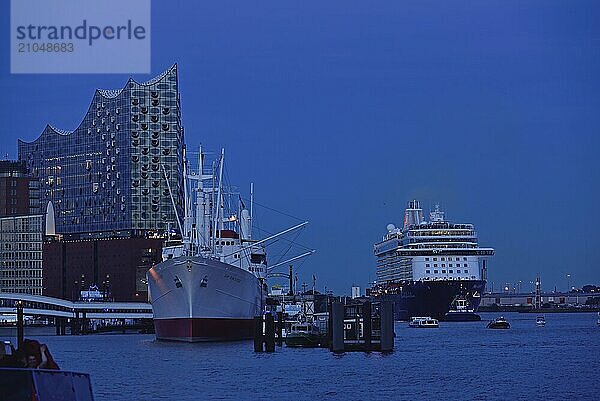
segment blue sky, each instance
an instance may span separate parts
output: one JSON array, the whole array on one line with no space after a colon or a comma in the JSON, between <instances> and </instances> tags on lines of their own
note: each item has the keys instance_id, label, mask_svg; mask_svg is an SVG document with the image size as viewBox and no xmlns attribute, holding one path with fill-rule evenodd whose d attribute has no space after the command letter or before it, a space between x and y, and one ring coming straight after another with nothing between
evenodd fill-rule
<instances>
[{"instance_id":1,"label":"blue sky","mask_svg":"<svg viewBox=\"0 0 600 401\"><path fill-rule=\"evenodd\" d=\"M307 1L297 2L265 1L174 2L152 1L152 74L133 77L145 81L178 61L184 126L189 147L226 148L230 176L242 189L254 180L257 201L311 221L300 240L318 251L300 267L300 281L308 281L314 272L319 285L347 293L353 282L363 286L376 277L372 245L383 235L388 222L400 224L406 200L417 197L427 207L440 201L451 220L476 224L481 244L497 248L488 274L496 289L504 282L532 281L539 272L545 289L567 287L566 274L572 274L571 284L600 283L598 240L600 180L598 165L600 114L600 3L592 1ZM0 41L0 101L0 152L16 157L16 138L34 140L48 123L68 130L77 127L96 88L121 88L127 75L10 75L8 40ZM275 214L262 213L261 225L273 232L294 222ZM0 22L5 33L9 31L8 2L1 3Z\"/></svg>"}]
</instances>

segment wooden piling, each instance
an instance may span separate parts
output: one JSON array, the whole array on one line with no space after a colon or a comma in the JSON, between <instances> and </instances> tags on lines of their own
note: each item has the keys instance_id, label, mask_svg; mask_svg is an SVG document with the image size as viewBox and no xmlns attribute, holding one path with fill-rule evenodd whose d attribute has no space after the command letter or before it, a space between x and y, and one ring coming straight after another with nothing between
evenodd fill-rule
<instances>
[{"instance_id":1,"label":"wooden piling","mask_svg":"<svg viewBox=\"0 0 600 401\"><path fill-rule=\"evenodd\" d=\"M265 352L275 352L275 329L274 318L272 314L268 313L265 320Z\"/></svg>"},{"instance_id":2,"label":"wooden piling","mask_svg":"<svg viewBox=\"0 0 600 401\"><path fill-rule=\"evenodd\" d=\"M263 352L263 317L261 316L255 316L254 319L254 351L257 352Z\"/></svg>"},{"instance_id":3,"label":"wooden piling","mask_svg":"<svg viewBox=\"0 0 600 401\"><path fill-rule=\"evenodd\" d=\"M333 302L331 309L331 330L332 336L330 346L330 350L335 353L344 353L344 305L338 302Z\"/></svg>"},{"instance_id":4,"label":"wooden piling","mask_svg":"<svg viewBox=\"0 0 600 401\"><path fill-rule=\"evenodd\" d=\"M382 352L389 352L393 351L394 345L394 323L393 306L392 302L388 301L383 301L380 305L381 326L380 347Z\"/></svg>"},{"instance_id":5,"label":"wooden piling","mask_svg":"<svg viewBox=\"0 0 600 401\"><path fill-rule=\"evenodd\" d=\"M277 345L281 347L283 344L283 336L282 338L283 332L283 312L279 311L281 312L277 312L277 321L276 328L277 334L276 332L277 338Z\"/></svg>"}]
</instances>

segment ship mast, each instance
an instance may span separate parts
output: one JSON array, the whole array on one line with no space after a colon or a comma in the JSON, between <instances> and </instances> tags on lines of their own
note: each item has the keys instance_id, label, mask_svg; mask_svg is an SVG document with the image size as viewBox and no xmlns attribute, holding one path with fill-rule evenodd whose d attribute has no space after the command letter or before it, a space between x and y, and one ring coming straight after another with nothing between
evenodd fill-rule
<instances>
[{"instance_id":1,"label":"ship mast","mask_svg":"<svg viewBox=\"0 0 600 401\"><path fill-rule=\"evenodd\" d=\"M223 207L221 198L222 196L222 176L223 172L224 152L224 148L222 148L221 153L219 164L219 169L218 188L215 209L214 225L213 234L213 243L212 250L214 255L216 253L217 235L217 228L221 233L223 226L222 218L223 212L222 207Z\"/></svg>"}]
</instances>

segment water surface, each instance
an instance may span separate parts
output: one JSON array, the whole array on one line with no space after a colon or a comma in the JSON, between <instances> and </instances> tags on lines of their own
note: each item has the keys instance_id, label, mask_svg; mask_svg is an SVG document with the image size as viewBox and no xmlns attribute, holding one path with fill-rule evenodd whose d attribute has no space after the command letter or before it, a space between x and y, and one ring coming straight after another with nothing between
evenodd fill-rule
<instances>
[{"instance_id":1,"label":"water surface","mask_svg":"<svg viewBox=\"0 0 600 401\"><path fill-rule=\"evenodd\" d=\"M547 327L536 327L534 314L505 313L512 326L510 330L485 330L486 321L497 315L484 313L482 323L440 323L440 329L411 329L404 323L396 323L395 351L390 355L358 353L335 355L324 349L298 349L278 348L274 354L254 354L252 342L191 344L154 341L154 335L123 335L53 336L48 329L34 329L26 335L47 344L62 369L91 373L96 401L139 400L193 400L210 399L233 400L245 399L254 400L414 400L429 399L466 400L562 400L571 399L598 400L600 363L600 328L596 324L596 314L554 314L546 316ZM14 330L1 329L0 338L10 337Z\"/></svg>"}]
</instances>

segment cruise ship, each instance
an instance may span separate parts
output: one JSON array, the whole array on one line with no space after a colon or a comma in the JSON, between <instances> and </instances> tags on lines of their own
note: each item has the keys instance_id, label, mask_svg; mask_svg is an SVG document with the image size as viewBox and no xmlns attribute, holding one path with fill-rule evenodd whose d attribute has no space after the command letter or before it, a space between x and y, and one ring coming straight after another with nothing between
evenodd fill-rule
<instances>
[{"instance_id":1,"label":"cruise ship","mask_svg":"<svg viewBox=\"0 0 600 401\"><path fill-rule=\"evenodd\" d=\"M425 221L422 208L418 200L408 201L402 228L398 228L391 224L387 225L387 232L381 241L374 245L374 252L377 262L376 281L372 289L372 296L394 301L395 320L407 320L415 316L431 316L442 320L456 299L466 300L473 310L477 310L486 285L487 275L487 262L494 254L494 248L479 247L476 231L472 224L447 222L444 212L436 205L429 215L429 221Z\"/></svg>"}]
</instances>

